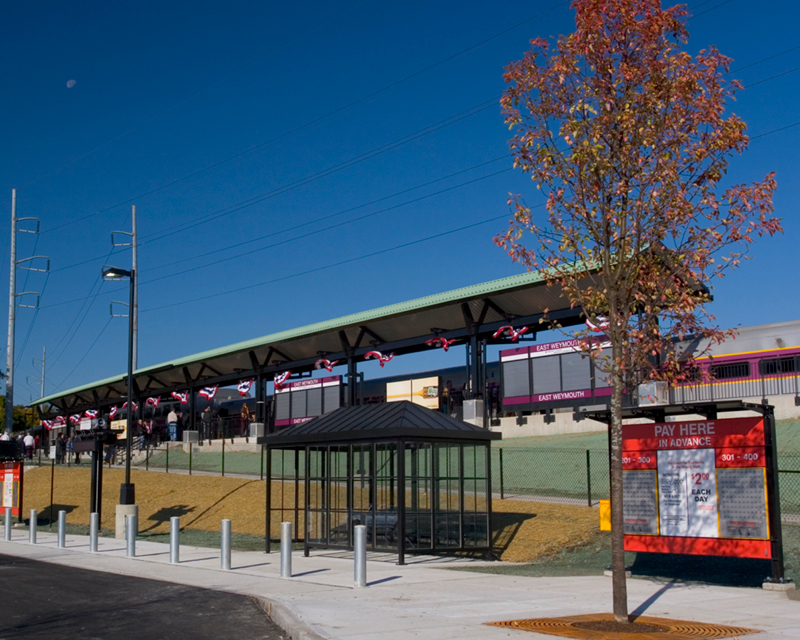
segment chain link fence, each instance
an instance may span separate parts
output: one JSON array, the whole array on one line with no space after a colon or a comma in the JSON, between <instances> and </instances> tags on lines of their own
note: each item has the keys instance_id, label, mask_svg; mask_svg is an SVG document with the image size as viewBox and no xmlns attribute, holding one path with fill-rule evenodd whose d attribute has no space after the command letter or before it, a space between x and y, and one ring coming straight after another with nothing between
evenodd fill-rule
<instances>
[{"instance_id":1,"label":"chain link fence","mask_svg":"<svg viewBox=\"0 0 800 640\"><path fill-rule=\"evenodd\" d=\"M495 498L549 501L596 506L599 500L609 498L609 462L607 449L553 448L521 446L495 446L492 451L492 491ZM137 469L172 472L246 476L264 478L265 458L262 448L252 445L232 444L228 441L216 440L212 445L191 443L162 443L156 447L134 448L132 463ZM800 452L784 452L779 455L779 485L783 521L800 524ZM294 458L284 456L273 458L273 476L294 476ZM111 451L107 450L104 459L109 466L118 467L124 465L124 448L118 447ZM26 465L47 466L53 464L46 451L36 451ZM75 454L64 458L63 466L76 466ZM78 466L89 467L89 454L82 454Z\"/></svg>"}]
</instances>

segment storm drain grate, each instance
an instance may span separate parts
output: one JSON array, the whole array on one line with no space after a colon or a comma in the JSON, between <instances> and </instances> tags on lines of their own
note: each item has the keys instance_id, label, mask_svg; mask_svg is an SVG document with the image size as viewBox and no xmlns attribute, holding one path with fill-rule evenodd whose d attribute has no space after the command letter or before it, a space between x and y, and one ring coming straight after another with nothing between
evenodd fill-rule
<instances>
[{"instance_id":1,"label":"storm drain grate","mask_svg":"<svg viewBox=\"0 0 800 640\"><path fill-rule=\"evenodd\" d=\"M620 630L611 613L602 613L568 617L528 619L486 623L493 626L552 635L579 640L683 640L728 638L760 632L760 630L697 622L642 616L636 618L633 629Z\"/></svg>"}]
</instances>

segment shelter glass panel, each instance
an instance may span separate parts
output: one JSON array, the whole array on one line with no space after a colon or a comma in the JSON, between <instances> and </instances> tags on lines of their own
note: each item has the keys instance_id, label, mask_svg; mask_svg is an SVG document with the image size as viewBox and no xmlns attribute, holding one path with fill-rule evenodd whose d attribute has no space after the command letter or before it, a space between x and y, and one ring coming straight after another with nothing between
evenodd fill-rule
<instances>
[{"instance_id":1,"label":"shelter glass panel","mask_svg":"<svg viewBox=\"0 0 800 640\"><path fill-rule=\"evenodd\" d=\"M561 391L560 357L557 355L532 359L533 379L533 393L536 395Z\"/></svg>"},{"instance_id":2,"label":"shelter glass panel","mask_svg":"<svg viewBox=\"0 0 800 640\"><path fill-rule=\"evenodd\" d=\"M455 548L460 547L461 535L460 500L460 446L449 444L437 444L434 459L434 497L435 501L434 510L435 548Z\"/></svg>"},{"instance_id":3,"label":"shelter glass panel","mask_svg":"<svg viewBox=\"0 0 800 640\"><path fill-rule=\"evenodd\" d=\"M328 477L329 529L329 543L333 546L351 546L349 519L350 508L349 493L350 461L350 446L340 446L338 447L330 447L329 452L328 466L329 470Z\"/></svg>"},{"instance_id":4,"label":"shelter glass panel","mask_svg":"<svg viewBox=\"0 0 800 640\"><path fill-rule=\"evenodd\" d=\"M308 484L307 509L308 514L307 533L307 538L310 543L328 544L328 519L327 515L328 509L328 497L326 468L328 448L320 445L320 447L309 447L307 452Z\"/></svg>"},{"instance_id":5,"label":"shelter glass panel","mask_svg":"<svg viewBox=\"0 0 800 640\"><path fill-rule=\"evenodd\" d=\"M487 445L463 445L463 485L464 489L463 540L464 547L489 547L489 533L487 467Z\"/></svg>"},{"instance_id":6,"label":"shelter glass panel","mask_svg":"<svg viewBox=\"0 0 800 640\"><path fill-rule=\"evenodd\" d=\"M432 444L411 442L406 444L405 467L407 479L405 497L406 548L410 550L421 549L431 549L433 545L433 520L432 516L433 490L432 466L433 448Z\"/></svg>"},{"instance_id":7,"label":"shelter glass panel","mask_svg":"<svg viewBox=\"0 0 800 640\"><path fill-rule=\"evenodd\" d=\"M374 492L373 479L373 447L370 443L362 445L354 445L352 449L353 453L352 463L353 467L352 512L352 525L365 525L372 519L373 497Z\"/></svg>"},{"instance_id":8,"label":"shelter glass panel","mask_svg":"<svg viewBox=\"0 0 800 640\"><path fill-rule=\"evenodd\" d=\"M397 523L397 447L395 443L375 445L375 497L371 520L366 522L368 542L376 549L396 549Z\"/></svg>"}]
</instances>

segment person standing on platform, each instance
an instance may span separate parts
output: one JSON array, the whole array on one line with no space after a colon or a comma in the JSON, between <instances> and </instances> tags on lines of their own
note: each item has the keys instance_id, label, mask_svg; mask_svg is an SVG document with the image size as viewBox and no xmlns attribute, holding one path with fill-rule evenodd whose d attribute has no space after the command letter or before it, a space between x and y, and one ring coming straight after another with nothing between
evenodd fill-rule
<instances>
[{"instance_id":1,"label":"person standing on platform","mask_svg":"<svg viewBox=\"0 0 800 640\"><path fill-rule=\"evenodd\" d=\"M212 439L212 429L213 415L210 406L206 406L204 410L201 415L204 430L203 439Z\"/></svg>"},{"instance_id":2,"label":"person standing on platform","mask_svg":"<svg viewBox=\"0 0 800 640\"><path fill-rule=\"evenodd\" d=\"M169 411L167 420L168 424L168 436L170 441L177 441L178 416L174 408Z\"/></svg>"}]
</instances>

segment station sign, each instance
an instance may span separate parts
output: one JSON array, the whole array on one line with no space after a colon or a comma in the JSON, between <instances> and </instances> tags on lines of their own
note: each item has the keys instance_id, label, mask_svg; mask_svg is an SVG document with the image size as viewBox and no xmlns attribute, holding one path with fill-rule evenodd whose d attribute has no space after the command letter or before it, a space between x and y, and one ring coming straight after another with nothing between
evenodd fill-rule
<instances>
[{"instance_id":1,"label":"station sign","mask_svg":"<svg viewBox=\"0 0 800 640\"><path fill-rule=\"evenodd\" d=\"M275 427L282 427L300 424L339 408L342 403L342 393L341 376L331 376L319 378L312 378L286 383L280 389L276 389L274 398L275 408Z\"/></svg>"}]
</instances>

